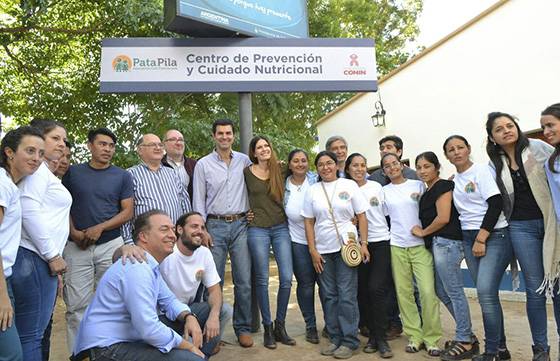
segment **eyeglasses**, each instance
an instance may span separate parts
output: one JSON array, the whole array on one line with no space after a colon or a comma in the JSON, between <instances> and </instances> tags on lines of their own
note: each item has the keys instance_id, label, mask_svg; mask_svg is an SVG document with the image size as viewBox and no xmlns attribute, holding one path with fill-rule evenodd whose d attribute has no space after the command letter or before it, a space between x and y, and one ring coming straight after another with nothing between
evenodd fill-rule
<instances>
[{"instance_id":1,"label":"eyeglasses","mask_svg":"<svg viewBox=\"0 0 560 361\"><path fill-rule=\"evenodd\" d=\"M336 164L335 162L331 160L332 161L328 161L324 163L319 163L317 164L317 168L324 168L334 166Z\"/></svg>"},{"instance_id":2,"label":"eyeglasses","mask_svg":"<svg viewBox=\"0 0 560 361\"><path fill-rule=\"evenodd\" d=\"M164 142L171 142L180 143L184 143L184 139L182 138L169 138L164 140L166 141Z\"/></svg>"},{"instance_id":3,"label":"eyeglasses","mask_svg":"<svg viewBox=\"0 0 560 361\"><path fill-rule=\"evenodd\" d=\"M162 148L164 147L163 143L157 143L151 142L153 143L141 144L139 145L142 146L143 146L151 148Z\"/></svg>"},{"instance_id":4,"label":"eyeglasses","mask_svg":"<svg viewBox=\"0 0 560 361\"><path fill-rule=\"evenodd\" d=\"M398 161L394 161L394 162L387 164L386 163L383 167L383 169L388 170L394 167L400 167L401 165L402 164Z\"/></svg>"}]
</instances>

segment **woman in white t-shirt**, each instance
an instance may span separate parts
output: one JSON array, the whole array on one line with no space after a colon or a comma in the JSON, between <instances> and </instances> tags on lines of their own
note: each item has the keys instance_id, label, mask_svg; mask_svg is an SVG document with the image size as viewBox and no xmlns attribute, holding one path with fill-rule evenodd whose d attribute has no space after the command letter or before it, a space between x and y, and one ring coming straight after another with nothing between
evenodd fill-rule
<instances>
[{"instance_id":1,"label":"woman in white t-shirt","mask_svg":"<svg viewBox=\"0 0 560 361\"><path fill-rule=\"evenodd\" d=\"M22 351L18 332L14 320L14 307L13 294L11 285L12 267L15 261L21 237L21 208L19 191L16 185L25 177L35 172L38 168L42 160L44 149L44 141L40 132L31 127L24 126L7 133L2 140L0 147L0 360L23 360Z\"/></svg>"},{"instance_id":2,"label":"woman in white t-shirt","mask_svg":"<svg viewBox=\"0 0 560 361\"><path fill-rule=\"evenodd\" d=\"M66 264L61 255L69 235L69 213L72 201L71 195L48 167L47 162L56 162L64 155L66 132L62 124L51 120L33 120L30 125L38 129L45 139L45 160L35 173L22 180L19 185L22 209L22 238L13 269L12 283L15 301L16 324L20 337L25 360L38 361L42 360L42 338L54 309L58 280L57 276L66 272Z\"/></svg>"},{"instance_id":3,"label":"woman in white t-shirt","mask_svg":"<svg viewBox=\"0 0 560 361\"><path fill-rule=\"evenodd\" d=\"M386 215L390 217L390 236L392 269L400 311L402 316L404 333L410 338L404 351L411 353L416 353L425 345L430 356L438 357L441 352L438 346L438 342L442 336L442 331L440 322L439 303L435 290L433 256L425 246L423 239L414 235L411 230L416 226L422 225L419 218L419 200L426 188L422 181L406 179L403 175L403 165L396 154L388 153L381 158L381 166L385 175L390 179L391 183L383 187L385 202L384 206ZM420 318L414 295L414 279L419 292L421 304L422 318Z\"/></svg>"},{"instance_id":4,"label":"woman in white t-shirt","mask_svg":"<svg viewBox=\"0 0 560 361\"><path fill-rule=\"evenodd\" d=\"M339 179L337 173L337 159L334 153L322 150L315 158L315 165L319 173L319 182L312 185L306 193L302 213L304 220L306 237L314 268L318 275L327 331L330 337L330 344L321 350L321 354L338 358L348 358L352 356L352 351L359 347L360 342L357 336L359 312L357 301L357 269L346 266L341 256L341 242L346 242L358 233L356 227L351 220L356 217L361 240L361 251L365 262L369 261L369 254L367 248L367 237L368 231L365 213L369 207L367 202L356 183L347 179Z\"/></svg>"},{"instance_id":5,"label":"woman in white t-shirt","mask_svg":"<svg viewBox=\"0 0 560 361\"><path fill-rule=\"evenodd\" d=\"M314 269L309 250L305 236L304 218L301 214L303 207L305 195L310 186L316 182L317 178L316 174L309 171L308 155L303 149L293 149L288 156L288 167L284 195L284 207L287 218L291 240L292 252L293 269L297 282L297 287L296 292L298 304L304 318L306 326L306 341L315 344L319 344L319 338L316 326L315 303L315 285L317 281L317 275Z\"/></svg>"},{"instance_id":6,"label":"woman in white t-shirt","mask_svg":"<svg viewBox=\"0 0 560 361\"><path fill-rule=\"evenodd\" d=\"M367 327L369 334L369 339L363 350L366 354L378 351L382 358L392 358L392 351L385 338L388 322L386 300L391 280L391 254L389 241L390 237L388 224L383 210L384 200L382 186L376 182L367 180L367 159L359 153L353 153L347 158L345 166L346 177L355 181L369 204L366 214L368 225L368 251L370 255L370 262L360 265L358 271L358 299L361 327Z\"/></svg>"},{"instance_id":7,"label":"woman in white t-shirt","mask_svg":"<svg viewBox=\"0 0 560 361\"><path fill-rule=\"evenodd\" d=\"M509 359L509 352L506 348L502 308L499 299L499 284L507 266L511 262L513 252L506 220L502 212L503 205L499 190L489 166L485 164L474 164L470 159L470 146L467 140L459 135L453 135L446 139L443 146L446 158L455 166L457 172L453 178L455 185L453 192L453 201L458 211L462 230L465 258L470 274L476 285L479 302L482 310L485 335L485 353L472 359L478 361L489 361Z\"/></svg>"}]
</instances>

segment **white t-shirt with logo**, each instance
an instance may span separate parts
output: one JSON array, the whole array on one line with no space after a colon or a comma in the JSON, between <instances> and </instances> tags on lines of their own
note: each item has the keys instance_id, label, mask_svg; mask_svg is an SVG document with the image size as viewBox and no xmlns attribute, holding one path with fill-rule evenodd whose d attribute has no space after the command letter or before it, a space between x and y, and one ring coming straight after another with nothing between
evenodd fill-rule
<instances>
[{"instance_id":1,"label":"white t-shirt with logo","mask_svg":"<svg viewBox=\"0 0 560 361\"><path fill-rule=\"evenodd\" d=\"M305 195L310 186L310 185L306 177L301 186L293 185L289 179L287 182L290 192L287 203L285 206L285 212L288 220L289 230L292 242L307 245L304 226L304 218L301 214L304 203Z\"/></svg>"},{"instance_id":2,"label":"white t-shirt with logo","mask_svg":"<svg viewBox=\"0 0 560 361\"><path fill-rule=\"evenodd\" d=\"M385 199L384 209L386 215L390 216L390 245L407 248L424 245L424 239L415 236L411 233L411 229L416 225L422 226L419 217L419 200L425 189L424 183L417 180L406 179L406 181L400 184L389 183L383 187L383 191Z\"/></svg>"},{"instance_id":3,"label":"white t-shirt with logo","mask_svg":"<svg viewBox=\"0 0 560 361\"><path fill-rule=\"evenodd\" d=\"M217 272L211 251L207 248L203 246L196 249L191 256L187 256L180 252L176 245L172 254L165 258L159 267L162 276L170 289L180 301L186 304L191 304L194 300L201 281L207 289L219 283L221 280Z\"/></svg>"},{"instance_id":4,"label":"white t-shirt with logo","mask_svg":"<svg viewBox=\"0 0 560 361\"><path fill-rule=\"evenodd\" d=\"M341 248L341 244L337 236L336 230L330 213L327 198L328 196L332 205L335 218L340 236L346 241L350 232L356 236L356 240L358 241L356 226L352 225L352 218L356 215L368 211L369 205L356 183L351 180L342 178L331 182L319 182L311 186L305 196L304 205L301 213L304 218L315 218L315 241L317 251L322 254L338 252ZM324 184L326 190L327 196L326 196L321 184Z\"/></svg>"},{"instance_id":5,"label":"white t-shirt with logo","mask_svg":"<svg viewBox=\"0 0 560 361\"><path fill-rule=\"evenodd\" d=\"M488 207L487 199L495 195L499 195L500 193L494 177L489 165L485 164L473 164L470 168L461 173L456 173L453 179L455 185L453 193L453 201L459 213L459 217L462 230L479 230ZM502 211L495 226L496 229L507 227L507 222Z\"/></svg>"},{"instance_id":6,"label":"white t-shirt with logo","mask_svg":"<svg viewBox=\"0 0 560 361\"><path fill-rule=\"evenodd\" d=\"M5 278L11 277L12 272L12 267L15 262L16 257L21 238L21 210L19 190L18 189L4 168L0 167L0 206L3 210L3 218L0 224L0 248L2 255L3 270Z\"/></svg>"},{"instance_id":7,"label":"white t-shirt with logo","mask_svg":"<svg viewBox=\"0 0 560 361\"><path fill-rule=\"evenodd\" d=\"M368 223L368 242L373 242L386 241L390 239L390 234L386 218L384 213L383 206L385 202L382 186L378 182L368 180L366 184L362 185L360 188L369 205L366 215Z\"/></svg>"}]
</instances>

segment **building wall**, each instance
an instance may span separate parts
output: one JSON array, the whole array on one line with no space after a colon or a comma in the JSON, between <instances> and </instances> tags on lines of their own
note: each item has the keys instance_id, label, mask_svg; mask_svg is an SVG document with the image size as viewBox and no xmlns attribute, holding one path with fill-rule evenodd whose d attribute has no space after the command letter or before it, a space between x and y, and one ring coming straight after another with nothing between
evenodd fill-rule
<instances>
[{"instance_id":1,"label":"building wall","mask_svg":"<svg viewBox=\"0 0 560 361\"><path fill-rule=\"evenodd\" d=\"M444 176L453 173L453 167L443 157L442 144L445 138L452 134L461 134L471 142L474 161L488 161L484 149L486 135L484 125L487 114L492 111L508 112L518 117L523 131L530 131L540 128L539 114L546 106L560 101L560 47L558 43L558 33L557 16L560 12L560 0L510 0L469 27L389 78L380 82L380 94L387 113L385 127L374 128L371 122L371 115L375 113L374 104L379 94L369 93L354 99L352 103L326 117L317 126L321 149L329 136L336 134L342 135L349 141L349 152L359 152L367 156L369 167L379 164L378 140L386 135L397 134L404 140L404 158L410 158L412 163L418 153L428 150L435 151L442 161Z\"/></svg>"}]
</instances>

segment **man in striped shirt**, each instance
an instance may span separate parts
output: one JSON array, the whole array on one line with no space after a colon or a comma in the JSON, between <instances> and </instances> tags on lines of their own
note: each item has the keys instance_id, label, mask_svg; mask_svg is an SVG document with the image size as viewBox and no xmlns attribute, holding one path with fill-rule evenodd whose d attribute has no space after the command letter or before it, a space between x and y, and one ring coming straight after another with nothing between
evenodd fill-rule
<instances>
[{"instance_id":1,"label":"man in striped shirt","mask_svg":"<svg viewBox=\"0 0 560 361\"><path fill-rule=\"evenodd\" d=\"M128 169L132 176L134 188L134 216L132 220L123 225L123 229L122 234L125 242L132 238L132 225L135 218L139 215L151 210L158 209L163 211L168 214L174 223L183 214L191 211L190 199L185 185L180 179L176 172L171 168L162 166L161 161L164 154L164 148L163 144L158 136L154 134L146 134L141 137L137 143L137 152L142 162L139 164Z\"/></svg>"}]
</instances>

